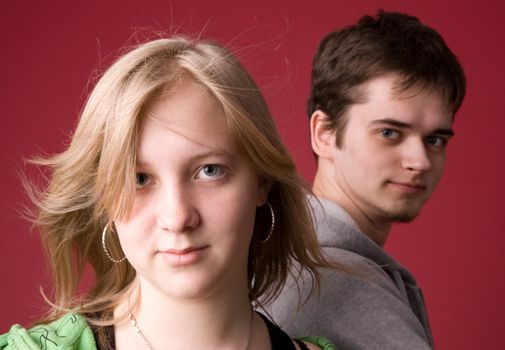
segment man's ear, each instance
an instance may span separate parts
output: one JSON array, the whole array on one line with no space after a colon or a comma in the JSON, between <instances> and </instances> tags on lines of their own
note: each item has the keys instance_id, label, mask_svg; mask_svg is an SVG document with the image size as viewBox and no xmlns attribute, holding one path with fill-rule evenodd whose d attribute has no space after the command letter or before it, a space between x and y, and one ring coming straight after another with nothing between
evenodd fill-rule
<instances>
[{"instance_id":1,"label":"man's ear","mask_svg":"<svg viewBox=\"0 0 505 350\"><path fill-rule=\"evenodd\" d=\"M335 150L336 144L336 131L328 128L329 118L326 113L325 113L320 110L316 110L312 115L310 121L310 125L311 145L314 152L319 158L326 158L331 157L331 151Z\"/></svg>"}]
</instances>

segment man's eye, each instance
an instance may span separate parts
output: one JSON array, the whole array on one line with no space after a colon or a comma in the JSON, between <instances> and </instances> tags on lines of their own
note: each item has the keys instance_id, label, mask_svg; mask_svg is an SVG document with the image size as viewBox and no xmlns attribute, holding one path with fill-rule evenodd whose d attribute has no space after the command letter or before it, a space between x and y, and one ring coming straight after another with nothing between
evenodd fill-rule
<instances>
[{"instance_id":1,"label":"man's eye","mask_svg":"<svg viewBox=\"0 0 505 350\"><path fill-rule=\"evenodd\" d=\"M148 175L145 173L138 172L140 173L136 173L136 177L135 182L136 180L136 186L139 187L145 186L149 181L149 175Z\"/></svg>"},{"instance_id":2,"label":"man's eye","mask_svg":"<svg viewBox=\"0 0 505 350\"><path fill-rule=\"evenodd\" d=\"M445 139L437 136L431 136L426 138L426 142L427 144L436 148L440 148L445 146L447 142Z\"/></svg>"},{"instance_id":3,"label":"man's eye","mask_svg":"<svg viewBox=\"0 0 505 350\"><path fill-rule=\"evenodd\" d=\"M225 171L223 167L223 166L215 164L207 164L202 167L199 171L196 178L213 179L219 178L225 175Z\"/></svg>"},{"instance_id":4,"label":"man's eye","mask_svg":"<svg viewBox=\"0 0 505 350\"><path fill-rule=\"evenodd\" d=\"M390 139L395 139L399 137L399 132L395 130L387 128L385 129L380 130L380 135L385 138Z\"/></svg>"}]
</instances>

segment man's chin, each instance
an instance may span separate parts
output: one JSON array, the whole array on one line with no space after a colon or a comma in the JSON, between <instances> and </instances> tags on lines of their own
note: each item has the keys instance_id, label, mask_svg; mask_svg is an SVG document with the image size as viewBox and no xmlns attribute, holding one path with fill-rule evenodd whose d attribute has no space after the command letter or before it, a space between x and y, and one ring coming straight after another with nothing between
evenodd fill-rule
<instances>
[{"instance_id":1,"label":"man's chin","mask_svg":"<svg viewBox=\"0 0 505 350\"><path fill-rule=\"evenodd\" d=\"M396 222L407 223L412 221L419 215L421 208L410 208L406 209L397 211L390 211L385 213L385 217L390 221L392 222Z\"/></svg>"}]
</instances>

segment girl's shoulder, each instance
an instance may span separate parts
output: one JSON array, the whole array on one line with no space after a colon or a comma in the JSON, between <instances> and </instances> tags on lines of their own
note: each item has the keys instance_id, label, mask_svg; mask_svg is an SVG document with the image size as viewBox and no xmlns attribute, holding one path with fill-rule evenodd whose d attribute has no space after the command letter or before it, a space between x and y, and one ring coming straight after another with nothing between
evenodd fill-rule
<instances>
[{"instance_id":1,"label":"girl's shoulder","mask_svg":"<svg viewBox=\"0 0 505 350\"><path fill-rule=\"evenodd\" d=\"M92 330L83 317L79 314L69 313L50 323L38 325L30 329L26 329L16 323L8 332L0 336L0 350L16 350L51 349L62 348L72 350L91 350L96 349L95 339Z\"/></svg>"}]
</instances>

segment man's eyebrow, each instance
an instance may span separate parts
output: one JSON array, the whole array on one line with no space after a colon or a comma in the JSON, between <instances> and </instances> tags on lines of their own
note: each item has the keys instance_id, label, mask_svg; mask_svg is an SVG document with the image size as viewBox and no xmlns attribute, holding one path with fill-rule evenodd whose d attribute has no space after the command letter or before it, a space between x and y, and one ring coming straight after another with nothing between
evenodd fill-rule
<instances>
[{"instance_id":1,"label":"man's eyebrow","mask_svg":"<svg viewBox=\"0 0 505 350\"><path fill-rule=\"evenodd\" d=\"M384 124L396 127L403 128L412 128L412 124L399 121L395 119L385 118L383 119L378 119L374 120L370 123L371 125L380 124Z\"/></svg>"},{"instance_id":2,"label":"man's eyebrow","mask_svg":"<svg viewBox=\"0 0 505 350\"><path fill-rule=\"evenodd\" d=\"M438 135L452 137L455 135L454 131L450 128L439 128L441 129L437 129L431 134Z\"/></svg>"},{"instance_id":3,"label":"man's eyebrow","mask_svg":"<svg viewBox=\"0 0 505 350\"><path fill-rule=\"evenodd\" d=\"M375 120L370 123L371 125L380 124L384 124L400 128L408 128L408 129L412 128L412 124L399 121L395 119L387 118L383 118L385 119L379 119ZM429 134L438 135L451 137L455 134L452 128L440 128L436 129L432 132Z\"/></svg>"}]
</instances>

